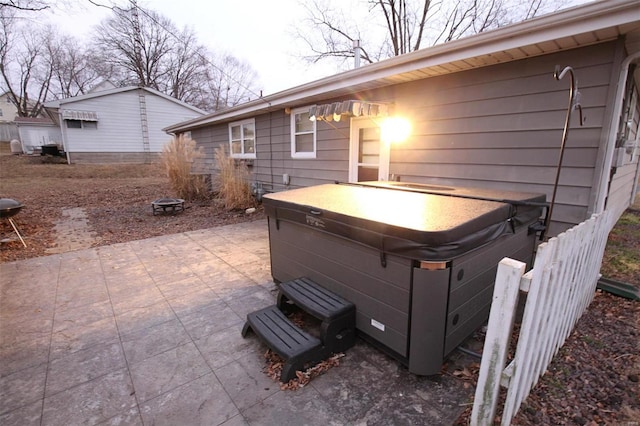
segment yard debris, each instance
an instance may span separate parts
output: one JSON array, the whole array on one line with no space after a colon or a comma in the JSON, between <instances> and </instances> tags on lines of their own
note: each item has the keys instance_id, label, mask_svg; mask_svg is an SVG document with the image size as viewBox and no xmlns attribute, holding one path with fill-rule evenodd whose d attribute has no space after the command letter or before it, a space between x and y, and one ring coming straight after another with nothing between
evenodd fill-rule
<instances>
[{"instance_id":1,"label":"yard debris","mask_svg":"<svg viewBox=\"0 0 640 426\"><path fill-rule=\"evenodd\" d=\"M268 376L275 381L280 383L280 390L296 390L301 388L308 384L313 379L323 374L332 368L339 365L339 359L345 356L343 352L335 354L315 365L303 371L296 371L296 378L292 379L286 383L279 382L280 376L284 362L282 358L269 349L264 354L267 364L265 371Z\"/></svg>"},{"instance_id":2,"label":"yard debris","mask_svg":"<svg viewBox=\"0 0 640 426\"><path fill-rule=\"evenodd\" d=\"M314 378L321 375L332 368L339 365L339 359L345 356L344 353L333 354L328 358L315 365L308 368L304 371L296 371L296 377L285 384L279 381L284 362L281 357L268 348L264 354L267 364L265 368L265 373L273 380L280 383L280 390L296 390L302 388ZM317 328L320 324L316 319L300 310L296 310L288 316L288 319L297 326L306 330Z\"/></svg>"}]
</instances>

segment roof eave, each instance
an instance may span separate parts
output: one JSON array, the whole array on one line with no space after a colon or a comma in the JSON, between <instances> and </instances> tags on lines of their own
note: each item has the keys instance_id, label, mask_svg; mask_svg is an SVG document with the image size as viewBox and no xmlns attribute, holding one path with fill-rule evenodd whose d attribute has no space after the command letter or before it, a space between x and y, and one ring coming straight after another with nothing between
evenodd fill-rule
<instances>
[{"instance_id":1,"label":"roof eave","mask_svg":"<svg viewBox=\"0 0 640 426\"><path fill-rule=\"evenodd\" d=\"M361 90L390 84L376 81L403 73L445 64L466 59L474 58L546 41L558 40L579 34L606 28L620 27L630 24L638 24L637 2L629 0L603 0L579 6L482 33L388 59L298 86L216 113L170 126L163 130L169 133L176 133L191 130L211 124L239 119L285 107L291 107L302 104L305 100L323 95L327 98L341 95L346 91Z\"/></svg>"}]
</instances>

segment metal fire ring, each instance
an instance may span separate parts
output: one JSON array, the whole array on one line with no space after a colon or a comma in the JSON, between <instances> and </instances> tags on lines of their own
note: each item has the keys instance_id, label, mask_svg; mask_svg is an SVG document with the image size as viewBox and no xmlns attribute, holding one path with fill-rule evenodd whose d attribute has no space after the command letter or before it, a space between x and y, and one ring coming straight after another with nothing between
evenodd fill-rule
<instances>
[{"instance_id":1,"label":"metal fire ring","mask_svg":"<svg viewBox=\"0 0 640 426\"><path fill-rule=\"evenodd\" d=\"M160 213L166 214L167 213L175 214L184 210L184 199L170 198L162 198L152 202L152 207L153 215Z\"/></svg>"}]
</instances>

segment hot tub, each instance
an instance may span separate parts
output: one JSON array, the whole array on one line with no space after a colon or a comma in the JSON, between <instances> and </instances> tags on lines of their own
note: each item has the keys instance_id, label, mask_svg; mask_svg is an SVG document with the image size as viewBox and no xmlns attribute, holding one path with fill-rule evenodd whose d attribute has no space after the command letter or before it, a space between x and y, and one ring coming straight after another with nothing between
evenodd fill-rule
<instances>
[{"instance_id":1,"label":"hot tub","mask_svg":"<svg viewBox=\"0 0 640 426\"><path fill-rule=\"evenodd\" d=\"M306 276L356 305L356 326L361 336L406 364L411 372L422 375L437 374L445 357L487 320L497 265L505 255L531 264L536 238L532 226L538 223L545 201L545 195L453 187L441 187L379 182L366 184L328 184L264 195L263 202L268 217L272 276L279 283Z\"/></svg>"}]
</instances>

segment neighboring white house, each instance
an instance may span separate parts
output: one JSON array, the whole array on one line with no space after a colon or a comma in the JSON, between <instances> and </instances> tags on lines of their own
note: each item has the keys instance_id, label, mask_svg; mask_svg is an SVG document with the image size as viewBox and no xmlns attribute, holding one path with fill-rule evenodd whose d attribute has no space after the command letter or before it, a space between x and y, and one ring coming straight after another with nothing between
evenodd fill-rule
<instances>
[{"instance_id":1,"label":"neighboring white house","mask_svg":"<svg viewBox=\"0 0 640 426\"><path fill-rule=\"evenodd\" d=\"M3 92L5 93L0 94L0 122L13 122L15 117L17 116L17 108L13 102L12 102L8 92Z\"/></svg>"},{"instance_id":2,"label":"neighboring white house","mask_svg":"<svg viewBox=\"0 0 640 426\"><path fill-rule=\"evenodd\" d=\"M60 124L63 147L69 163L142 163L154 160L159 155L164 145L171 139L161 129L177 121L192 119L202 116L205 112L197 108L150 88L132 86L105 90L56 101L46 102L45 107L50 116Z\"/></svg>"},{"instance_id":3,"label":"neighboring white house","mask_svg":"<svg viewBox=\"0 0 640 426\"><path fill-rule=\"evenodd\" d=\"M14 120L17 115L17 108L13 102L12 102L8 91L0 94L0 141L8 141L18 138L17 128L14 122Z\"/></svg>"}]
</instances>

